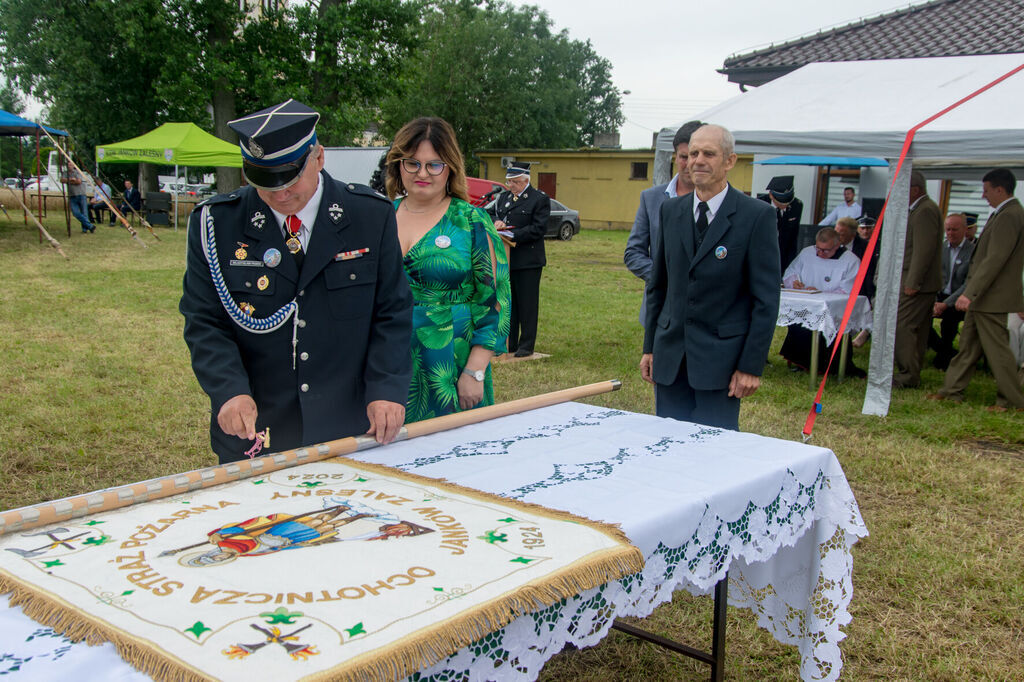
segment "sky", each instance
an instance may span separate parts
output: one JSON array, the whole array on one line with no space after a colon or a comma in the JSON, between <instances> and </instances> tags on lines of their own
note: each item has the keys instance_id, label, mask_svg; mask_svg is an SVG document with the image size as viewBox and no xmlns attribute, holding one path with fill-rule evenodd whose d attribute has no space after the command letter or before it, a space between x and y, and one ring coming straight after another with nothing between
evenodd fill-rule
<instances>
[{"instance_id":1,"label":"sky","mask_svg":"<svg viewBox=\"0 0 1024 682\"><path fill-rule=\"evenodd\" d=\"M538 4L552 19L556 30L567 29L572 40L590 40L595 51L613 64L613 85L631 94L623 95L623 112L627 120L620 130L622 148L650 148L653 131L693 119L694 115L741 93L738 86L716 71L728 56L740 54L857 20L911 5L894 0L858 0L849 3L832 0L785 0L773 3L760 0L720 0L716 3L657 0L629 0L620 3L603 0L512 0L514 5ZM700 14L703 8L713 9L707 17Z\"/></svg>"}]
</instances>

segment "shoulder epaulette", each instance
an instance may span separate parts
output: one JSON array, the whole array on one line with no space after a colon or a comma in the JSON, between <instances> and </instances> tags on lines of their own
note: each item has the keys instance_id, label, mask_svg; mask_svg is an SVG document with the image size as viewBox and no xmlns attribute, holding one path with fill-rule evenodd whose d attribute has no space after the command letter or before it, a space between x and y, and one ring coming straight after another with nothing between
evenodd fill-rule
<instances>
[{"instance_id":1,"label":"shoulder epaulette","mask_svg":"<svg viewBox=\"0 0 1024 682\"><path fill-rule=\"evenodd\" d=\"M384 195L366 185L355 183L341 183L350 193L377 198L384 201L390 203L391 200Z\"/></svg>"},{"instance_id":2,"label":"shoulder epaulette","mask_svg":"<svg viewBox=\"0 0 1024 682\"><path fill-rule=\"evenodd\" d=\"M235 202L241 200L241 187L231 192L219 194L206 199L195 206L194 210L199 209L204 206L218 204Z\"/></svg>"}]
</instances>

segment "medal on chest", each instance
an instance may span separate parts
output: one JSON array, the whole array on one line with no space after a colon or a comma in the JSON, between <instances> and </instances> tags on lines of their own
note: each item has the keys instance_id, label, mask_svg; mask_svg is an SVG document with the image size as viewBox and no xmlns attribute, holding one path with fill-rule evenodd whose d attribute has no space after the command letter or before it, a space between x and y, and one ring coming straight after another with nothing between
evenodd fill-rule
<instances>
[{"instance_id":1,"label":"medal on chest","mask_svg":"<svg viewBox=\"0 0 1024 682\"><path fill-rule=\"evenodd\" d=\"M296 235L292 235L286 240L285 244L291 254L294 254L301 250L301 243Z\"/></svg>"}]
</instances>

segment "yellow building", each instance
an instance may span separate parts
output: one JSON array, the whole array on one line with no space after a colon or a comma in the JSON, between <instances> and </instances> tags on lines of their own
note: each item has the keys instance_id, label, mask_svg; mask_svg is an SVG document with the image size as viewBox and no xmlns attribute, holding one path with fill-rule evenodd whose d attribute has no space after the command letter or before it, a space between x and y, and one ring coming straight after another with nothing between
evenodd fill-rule
<instances>
[{"instance_id":1,"label":"yellow building","mask_svg":"<svg viewBox=\"0 0 1024 682\"><path fill-rule=\"evenodd\" d=\"M635 217L641 192L653 185L654 150L650 149L632 150L585 148L574 150L482 150L473 155L480 160L479 177L503 184L505 176L505 166L510 161L531 162L531 183L566 206L579 211L582 228L631 228ZM752 155L741 156L729 176L729 180L736 188L749 193L752 181Z\"/></svg>"}]
</instances>

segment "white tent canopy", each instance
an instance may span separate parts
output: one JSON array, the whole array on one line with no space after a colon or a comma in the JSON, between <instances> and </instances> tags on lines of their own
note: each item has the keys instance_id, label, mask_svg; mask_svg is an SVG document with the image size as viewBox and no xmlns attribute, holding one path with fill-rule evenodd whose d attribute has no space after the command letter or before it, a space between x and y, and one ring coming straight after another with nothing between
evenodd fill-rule
<instances>
[{"instance_id":1,"label":"white tent canopy","mask_svg":"<svg viewBox=\"0 0 1024 682\"><path fill-rule=\"evenodd\" d=\"M893 173L908 130L1024 63L1024 54L816 63L808 65L701 113L697 118L727 127L736 138L736 152L773 155L874 156L888 158ZM888 412L895 318L906 225L910 165L926 167L943 166L967 167L1024 166L1024 71L1020 71L919 130L891 194L883 234L870 371L864 413L884 415ZM672 153L672 137L682 123L662 129L657 138L656 162L669 159Z\"/></svg>"},{"instance_id":2,"label":"white tent canopy","mask_svg":"<svg viewBox=\"0 0 1024 682\"><path fill-rule=\"evenodd\" d=\"M736 136L738 153L897 157L909 129L1023 63L1024 54L813 63L701 113L699 119L725 126ZM919 130L910 153L917 161L968 160L1024 163L1024 72L1018 73ZM657 150L672 152L671 139L680 124L663 129L658 135Z\"/></svg>"}]
</instances>

